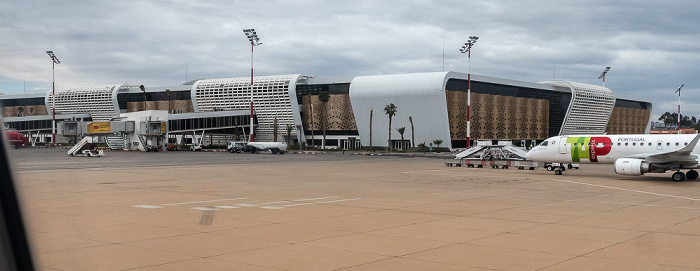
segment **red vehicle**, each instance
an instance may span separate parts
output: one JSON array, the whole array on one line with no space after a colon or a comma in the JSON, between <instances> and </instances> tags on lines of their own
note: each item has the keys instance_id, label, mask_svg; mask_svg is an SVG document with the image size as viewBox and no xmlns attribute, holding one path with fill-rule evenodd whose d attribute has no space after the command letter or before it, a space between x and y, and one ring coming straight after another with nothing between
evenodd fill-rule
<instances>
[{"instance_id":1,"label":"red vehicle","mask_svg":"<svg viewBox=\"0 0 700 271\"><path fill-rule=\"evenodd\" d=\"M9 143L17 148L22 147L27 145L29 141L29 139L21 133L14 131L6 131L6 135L8 139Z\"/></svg>"}]
</instances>

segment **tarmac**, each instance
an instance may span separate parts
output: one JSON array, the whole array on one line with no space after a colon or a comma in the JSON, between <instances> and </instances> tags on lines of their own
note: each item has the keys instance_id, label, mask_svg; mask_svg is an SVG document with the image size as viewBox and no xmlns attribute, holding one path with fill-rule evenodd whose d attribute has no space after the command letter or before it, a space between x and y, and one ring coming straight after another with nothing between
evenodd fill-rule
<instances>
[{"instance_id":1,"label":"tarmac","mask_svg":"<svg viewBox=\"0 0 700 271\"><path fill-rule=\"evenodd\" d=\"M694 270L700 267L700 181L672 182L669 173L635 177L615 175L611 165L584 165L578 170L566 170L562 176L542 169L531 170L446 167L441 159L428 157L345 155L336 152L313 155L232 154L221 152L170 152L158 153L108 152L101 158L66 157L65 150L21 149L12 152L37 265L44 270L475 270Z\"/></svg>"}]
</instances>

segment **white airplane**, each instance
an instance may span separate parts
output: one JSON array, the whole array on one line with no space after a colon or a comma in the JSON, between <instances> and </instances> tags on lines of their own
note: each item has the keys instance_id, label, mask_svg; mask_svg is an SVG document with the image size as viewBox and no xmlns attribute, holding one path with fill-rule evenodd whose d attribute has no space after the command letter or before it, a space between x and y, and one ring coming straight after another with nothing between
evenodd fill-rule
<instances>
[{"instance_id":1,"label":"white airplane","mask_svg":"<svg viewBox=\"0 0 700 271\"><path fill-rule=\"evenodd\" d=\"M255 153L259 151L264 151L269 150L274 154L284 154L286 151L287 145L286 143L276 142L248 142L246 145L246 150L244 151L248 151L252 153Z\"/></svg>"},{"instance_id":2,"label":"white airplane","mask_svg":"<svg viewBox=\"0 0 700 271\"><path fill-rule=\"evenodd\" d=\"M694 169L700 168L700 147L696 147L700 134L632 134L628 135L581 135L559 136L549 138L528 152L525 157L529 160L541 162L564 163L589 163L614 164L615 173L622 175L639 176L645 173L663 173L668 170L676 171L672 176L673 180L679 182L689 179L693 180L698 178L699 174ZM554 174L561 175L564 168L560 167ZM682 169L690 169L685 173L681 172Z\"/></svg>"}]
</instances>

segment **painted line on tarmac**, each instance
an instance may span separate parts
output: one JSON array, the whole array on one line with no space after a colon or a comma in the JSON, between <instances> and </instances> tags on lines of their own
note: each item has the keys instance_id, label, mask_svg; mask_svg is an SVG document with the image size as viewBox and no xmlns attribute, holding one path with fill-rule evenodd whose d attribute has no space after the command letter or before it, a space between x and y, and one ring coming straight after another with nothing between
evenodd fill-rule
<instances>
[{"instance_id":1,"label":"painted line on tarmac","mask_svg":"<svg viewBox=\"0 0 700 271\"><path fill-rule=\"evenodd\" d=\"M215 208L209 207L193 207L195 208L190 208L196 210L209 211L213 211L220 210Z\"/></svg>"},{"instance_id":2,"label":"painted line on tarmac","mask_svg":"<svg viewBox=\"0 0 700 271\"><path fill-rule=\"evenodd\" d=\"M566 180L552 179L552 180L560 182L565 182L574 184L585 185L604 188L624 191L631 192L646 194L654 195L659 196L683 199L694 201L700 201L700 199L686 197L659 193L645 191L639 190L628 189L617 187L593 184L573 181Z\"/></svg>"},{"instance_id":3,"label":"painted line on tarmac","mask_svg":"<svg viewBox=\"0 0 700 271\"><path fill-rule=\"evenodd\" d=\"M303 199L293 200L294 201L311 201L324 199L337 198L340 196L330 196L328 197L323 197L307 199Z\"/></svg>"},{"instance_id":4,"label":"painted line on tarmac","mask_svg":"<svg viewBox=\"0 0 700 271\"><path fill-rule=\"evenodd\" d=\"M241 207L235 206L214 206L215 208L224 209L234 209L239 208Z\"/></svg>"},{"instance_id":5,"label":"painted line on tarmac","mask_svg":"<svg viewBox=\"0 0 700 271\"><path fill-rule=\"evenodd\" d=\"M245 207L256 207L259 205L253 204L235 204L236 206Z\"/></svg>"},{"instance_id":6,"label":"painted line on tarmac","mask_svg":"<svg viewBox=\"0 0 700 271\"><path fill-rule=\"evenodd\" d=\"M136 205L132 207L136 207L139 208L154 209L162 208L164 207L149 205Z\"/></svg>"},{"instance_id":7,"label":"painted line on tarmac","mask_svg":"<svg viewBox=\"0 0 700 271\"><path fill-rule=\"evenodd\" d=\"M235 204L233 206L227 205L208 207L194 207L190 209L206 211L214 211L224 209L234 209L244 207L258 207L264 209L283 209L286 207L291 207L318 204L325 204L338 202L353 201L362 199L363 198L335 199L340 197L338 196L328 196L326 197L322 197L291 200L286 200L256 204L249 204L245 203ZM206 203L237 200L247 199L249 198L232 198L230 199L223 199L200 201L196 201L176 203L171 203L156 205L135 205L132 207L151 209L165 208L163 206L171 206ZM271 206L271 204L278 204L280 203L295 203L281 206ZM325 201L318 201L320 200L327 200Z\"/></svg>"},{"instance_id":8,"label":"painted line on tarmac","mask_svg":"<svg viewBox=\"0 0 700 271\"><path fill-rule=\"evenodd\" d=\"M307 203L294 204L290 205L283 205L286 207L292 207L296 206L311 205L316 203L310 202Z\"/></svg>"},{"instance_id":9,"label":"painted line on tarmac","mask_svg":"<svg viewBox=\"0 0 700 271\"><path fill-rule=\"evenodd\" d=\"M209 202L228 201L237 200L248 199L246 198L232 198L230 199L220 199L216 200L198 201L188 202L176 203L160 204L164 206L185 205L188 204L207 203Z\"/></svg>"},{"instance_id":10,"label":"painted line on tarmac","mask_svg":"<svg viewBox=\"0 0 700 271\"><path fill-rule=\"evenodd\" d=\"M339 202L350 201L359 200L362 198L352 198L354 199L349 199L335 200L331 201L317 202L319 204L330 203Z\"/></svg>"},{"instance_id":11,"label":"painted line on tarmac","mask_svg":"<svg viewBox=\"0 0 700 271\"><path fill-rule=\"evenodd\" d=\"M603 204L616 205L631 206L652 207L662 208L673 209L697 210L700 210L700 208L689 207L679 206L669 206L650 204L644 204L626 203L618 202L602 201L580 200L563 200L566 202L575 202L592 203Z\"/></svg>"},{"instance_id":12,"label":"painted line on tarmac","mask_svg":"<svg viewBox=\"0 0 700 271\"><path fill-rule=\"evenodd\" d=\"M283 200L285 201L270 202L265 203L261 203L261 205L277 204L278 203L287 203L291 201L289 201Z\"/></svg>"}]
</instances>

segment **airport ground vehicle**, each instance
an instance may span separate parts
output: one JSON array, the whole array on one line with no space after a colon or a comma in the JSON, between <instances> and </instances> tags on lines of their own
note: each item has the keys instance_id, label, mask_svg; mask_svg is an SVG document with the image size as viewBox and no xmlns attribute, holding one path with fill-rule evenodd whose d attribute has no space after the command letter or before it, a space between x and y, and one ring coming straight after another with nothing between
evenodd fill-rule
<instances>
[{"instance_id":1,"label":"airport ground vehicle","mask_svg":"<svg viewBox=\"0 0 700 271\"><path fill-rule=\"evenodd\" d=\"M548 170L546 171L552 171L559 168L568 169L578 169L580 168L580 164L574 163L544 163L544 168Z\"/></svg>"},{"instance_id":2,"label":"airport ground vehicle","mask_svg":"<svg viewBox=\"0 0 700 271\"><path fill-rule=\"evenodd\" d=\"M234 153L239 153L244 152L247 144L247 142L243 141L230 141L228 144L227 149L229 152Z\"/></svg>"},{"instance_id":3,"label":"airport ground vehicle","mask_svg":"<svg viewBox=\"0 0 700 271\"><path fill-rule=\"evenodd\" d=\"M158 146L154 145L146 145L144 148L146 152L148 152L152 151L157 152L162 150L162 148L159 144Z\"/></svg>"},{"instance_id":4,"label":"airport ground vehicle","mask_svg":"<svg viewBox=\"0 0 700 271\"><path fill-rule=\"evenodd\" d=\"M76 156L93 157L99 157L104 156L104 154L103 150L99 150L95 151L85 149L78 153L72 154L70 155L72 156Z\"/></svg>"},{"instance_id":5,"label":"airport ground vehicle","mask_svg":"<svg viewBox=\"0 0 700 271\"><path fill-rule=\"evenodd\" d=\"M530 161L524 160L526 161L514 161L514 166L518 167L517 168L517 169L522 170L526 169L533 170L538 167L538 162Z\"/></svg>"},{"instance_id":6,"label":"airport ground vehicle","mask_svg":"<svg viewBox=\"0 0 700 271\"><path fill-rule=\"evenodd\" d=\"M73 156L96 157L104 156L104 152L101 150L92 150L88 147L93 143L93 137L85 137L77 143L70 149L67 152L68 155Z\"/></svg>"}]
</instances>

